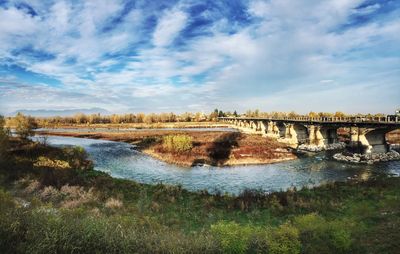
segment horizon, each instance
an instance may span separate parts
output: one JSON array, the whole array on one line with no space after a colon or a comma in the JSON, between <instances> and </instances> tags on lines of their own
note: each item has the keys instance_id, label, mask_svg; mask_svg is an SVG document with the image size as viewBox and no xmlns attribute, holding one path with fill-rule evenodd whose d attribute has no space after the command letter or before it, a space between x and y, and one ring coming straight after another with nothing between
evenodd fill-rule
<instances>
[{"instance_id":1,"label":"horizon","mask_svg":"<svg viewBox=\"0 0 400 254\"><path fill-rule=\"evenodd\" d=\"M337 115L345 115L345 117L363 116L376 116L380 115L387 116L398 114L400 110L400 108L391 114L377 113L351 113L339 111L332 112L312 111L304 113L293 111L262 111L258 109L250 109L245 111L229 110L224 111L220 109L216 108L210 111L204 111L166 112L135 112L113 113L100 108L92 108L88 109L72 109L60 111L54 110L18 110L10 114L6 114L3 116L12 118L18 115L16 114L22 114L26 116L37 118L46 118L50 119L59 117L64 118L73 118L80 115L86 116L97 115L103 117L109 117L115 115L121 116L128 115L155 115L159 116L165 114L172 114L176 116L181 116L187 114L195 115L199 113L205 116L209 116L216 112L225 116L231 116L237 114L238 118L244 115L248 117L248 114L258 114L261 118L267 115L277 114L285 114L287 115L294 114L298 116L310 116L310 114L325 115L321 117L327 117Z\"/></svg>"},{"instance_id":2,"label":"horizon","mask_svg":"<svg viewBox=\"0 0 400 254\"><path fill-rule=\"evenodd\" d=\"M62 1L33 1L8 0L0 2L0 114L9 115L17 111L58 112L99 110L110 113L212 112L215 108L225 111L245 112L250 109L258 109L263 112L279 111L306 114L311 111L317 112L372 113L393 114L400 105L400 2L388 0L308 1L282 1L238 0L226 2L180 0L150 2L111 1L76 1L69 3Z\"/></svg>"}]
</instances>

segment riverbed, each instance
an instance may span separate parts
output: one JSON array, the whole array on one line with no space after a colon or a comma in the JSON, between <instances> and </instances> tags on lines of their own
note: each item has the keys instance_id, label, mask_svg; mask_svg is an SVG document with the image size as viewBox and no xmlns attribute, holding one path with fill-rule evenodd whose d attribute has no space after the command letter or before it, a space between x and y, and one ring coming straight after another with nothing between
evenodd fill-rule
<instances>
[{"instance_id":1,"label":"riverbed","mask_svg":"<svg viewBox=\"0 0 400 254\"><path fill-rule=\"evenodd\" d=\"M236 195L247 189L258 190L265 192L270 192L289 189L293 187L314 186L333 181L345 181L351 178L366 179L374 175L384 173L400 176L400 161L395 161L370 165L351 164L334 161L329 153L322 153L312 156L305 156L297 160L265 165L257 165L222 167L204 166L182 167L166 163L155 159L135 149L133 145L127 143L92 139L55 136L48 136L47 141L50 145L59 146L82 146L88 153L90 159L94 161L95 170L106 172L113 177L134 180L141 183L152 184L162 183L176 185L180 185L184 188L193 191L207 190L212 193L220 192Z\"/></svg>"}]
</instances>

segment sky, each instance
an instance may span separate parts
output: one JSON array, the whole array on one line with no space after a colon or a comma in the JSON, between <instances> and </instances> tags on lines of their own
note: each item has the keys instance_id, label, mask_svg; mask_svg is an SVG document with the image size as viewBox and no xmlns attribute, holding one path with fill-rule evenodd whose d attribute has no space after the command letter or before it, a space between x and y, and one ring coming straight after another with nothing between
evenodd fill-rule
<instances>
[{"instance_id":1,"label":"sky","mask_svg":"<svg viewBox=\"0 0 400 254\"><path fill-rule=\"evenodd\" d=\"M34 110L62 110L100 108L112 113L210 111L216 108L241 112L252 109L264 111L329 112L342 111L350 113L393 113L400 105L400 0L270 0L266 1L256 0L196 1L190 0L124 1L86 0L57 1L39 0L24 1L0 0L0 114L7 114L23 109Z\"/></svg>"}]
</instances>

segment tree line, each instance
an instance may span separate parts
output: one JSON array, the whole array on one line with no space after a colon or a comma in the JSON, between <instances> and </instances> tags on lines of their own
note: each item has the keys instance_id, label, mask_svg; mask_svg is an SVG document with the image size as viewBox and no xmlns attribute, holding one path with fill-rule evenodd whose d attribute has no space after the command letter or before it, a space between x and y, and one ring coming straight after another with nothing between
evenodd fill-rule
<instances>
[{"instance_id":1,"label":"tree line","mask_svg":"<svg viewBox=\"0 0 400 254\"><path fill-rule=\"evenodd\" d=\"M268 112L261 112L261 111L257 109L255 110L247 110L245 114L241 115L243 116L250 117L268 117L277 118L288 117L292 118L297 117L311 117L315 118L322 117L335 117L339 118L344 117L385 117L386 115L381 113L373 114L363 114L359 113L355 114L350 114L339 111L333 112L335 113L329 112L316 112L312 111L306 114L300 114L294 111L286 112L280 112L276 111Z\"/></svg>"},{"instance_id":2,"label":"tree line","mask_svg":"<svg viewBox=\"0 0 400 254\"><path fill-rule=\"evenodd\" d=\"M24 114L20 113L13 117L8 117L5 119L6 125L14 129L22 123L29 125L34 128L36 126L58 125L65 124L113 124L136 123L149 123L147 124L155 123L194 122L217 121L219 116L220 117L231 115L220 110L216 109L212 112L207 114L202 112L190 113L192 112L186 112L181 114L169 113L151 113L147 114L143 113L132 114L134 113L121 114L101 115L100 113L94 114L86 114L80 113L70 116L36 117L26 116Z\"/></svg>"},{"instance_id":3,"label":"tree line","mask_svg":"<svg viewBox=\"0 0 400 254\"><path fill-rule=\"evenodd\" d=\"M258 109L254 110L247 110L244 114L239 114L236 110L232 112L215 109L215 110L207 114L200 112L193 113L187 112L181 114L169 113L151 113L147 114L143 113L132 114L134 113L105 115L97 114L87 114L79 113L72 116L67 116L63 117L59 116L49 117L36 117L26 116L20 113L13 117L9 117L5 119L6 125L13 129L23 136L29 136L28 130L40 126L57 125L88 124L114 124L137 123L143 123L147 124L156 123L193 122L217 121L219 117L241 117L271 117L275 118L288 117L300 117L304 116L311 117L378 117L384 117L384 114L348 114L338 111L334 113L326 112L314 112L312 111L307 114L299 114L294 111L288 112L279 112L275 111L271 112L262 112Z\"/></svg>"}]
</instances>

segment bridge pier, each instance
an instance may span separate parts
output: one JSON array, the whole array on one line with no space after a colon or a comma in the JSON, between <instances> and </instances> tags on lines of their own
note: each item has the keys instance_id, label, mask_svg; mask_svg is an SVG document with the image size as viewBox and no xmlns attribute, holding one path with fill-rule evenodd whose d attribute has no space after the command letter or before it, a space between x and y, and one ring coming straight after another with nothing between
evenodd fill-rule
<instances>
[{"instance_id":1,"label":"bridge pier","mask_svg":"<svg viewBox=\"0 0 400 254\"><path fill-rule=\"evenodd\" d=\"M264 121L258 121L258 128L259 134L260 132L262 136L265 137L266 135L267 126L266 125Z\"/></svg>"},{"instance_id":2,"label":"bridge pier","mask_svg":"<svg viewBox=\"0 0 400 254\"><path fill-rule=\"evenodd\" d=\"M389 151L389 146L386 140L386 134L394 129L388 128L368 128L350 127L350 142L347 148L352 152L364 154L375 153L385 153Z\"/></svg>"},{"instance_id":3,"label":"bridge pier","mask_svg":"<svg viewBox=\"0 0 400 254\"><path fill-rule=\"evenodd\" d=\"M294 124L290 123L284 123L283 126L284 126L283 128L284 132L283 137L281 137L278 141L291 145L298 145L297 134L294 128Z\"/></svg>"},{"instance_id":4,"label":"bridge pier","mask_svg":"<svg viewBox=\"0 0 400 254\"><path fill-rule=\"evenodd\" d=\"M257 133L258 129L258 125L257 122L253 121L250 121L249 126L250 124L249 128L250 126L250 132L253 133Z\"/></svg>"},{"instance_id":5,"label":"bridge pier","mask_svg":"<svg viewBox=\"0 0 400 254\"><path fill-rule=\"evenodd\" d=\"M314 145L319 147L323 147L325 143L324 144L324 139L322 134L321 132L321 128L320 126L310 125L308 127L309 138L308 136L308 145Z\"/></svg>"},{"instance_id":6,"label":"bridge pier","mask_svg":"<svg viewBox=\"0 0 400 254\"><path fill-rule=\"evenodd\" d=\"M315 145L319 147L323 147L327 145L338 143L337 128L335 127L325 127L317 125L308 125L308 134L309 132L308 143L310 145Z\"/></svg>"},{"instance_id":7,"label":"bridge pier","mask_svg":"<svg viewBox=\"0 0 400 254\"><path fill-rule=\"evenodd\" d=\"M267 124L267 131L266 136L268 137L275 138L279 138L279 129L276 124L276 122L270 121Z\"/></svg>"}]
</instances>

